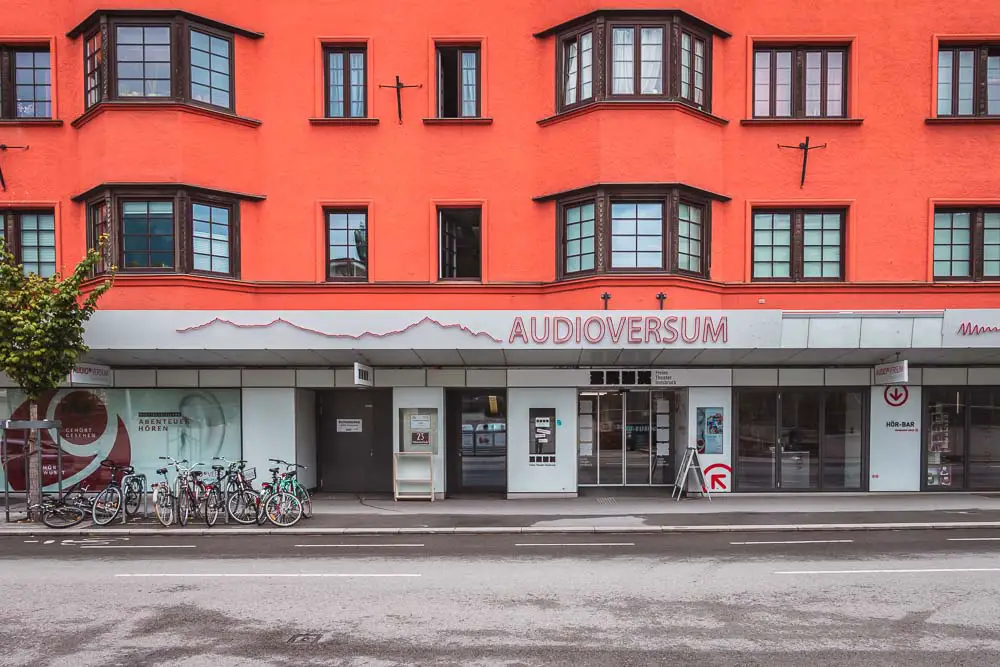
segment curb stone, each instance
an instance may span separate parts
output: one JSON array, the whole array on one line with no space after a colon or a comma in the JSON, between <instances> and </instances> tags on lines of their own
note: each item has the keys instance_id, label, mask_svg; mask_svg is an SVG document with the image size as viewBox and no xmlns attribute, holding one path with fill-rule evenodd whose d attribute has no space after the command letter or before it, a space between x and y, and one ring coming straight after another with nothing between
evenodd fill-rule
<instances>
[{"instance_id":1,"label":"curb stone","mask_svg":"<svg viewBox=\"0 0 1000 667\"><path fill-rule=\"evenodd\" d=\"M565 526L452 527L355 528L162 528L108 528L104 529L84 528L57 529L39 528L0 528L0 538L52 536L58 535L91 537L154 536L164 537L294 535L382 536L391 535L487 535L510 534L643 534L718 533L858 531L1000 529L1000 522L918 522L908 523L816 524L699 525L629 526Z\"/></svg>"}]
</instances>

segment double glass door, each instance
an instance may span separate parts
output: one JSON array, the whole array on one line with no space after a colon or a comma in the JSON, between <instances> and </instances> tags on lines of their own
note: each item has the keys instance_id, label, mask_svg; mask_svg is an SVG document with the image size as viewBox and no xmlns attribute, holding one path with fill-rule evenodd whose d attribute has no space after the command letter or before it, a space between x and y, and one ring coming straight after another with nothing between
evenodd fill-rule
<instances>
[{"instance_id":1,"label":"double glass door","mask_svg":"<svg viewBox=\"0 0 1000 667\"><path fill-rule=\"evenodd\" d=\"M581 393L579 399L579 472L578 483L583 486L646 486L672 483L670 456L674 415L674 401L672 392L642 390Z\"/></svg>"},{"instance_id":2,"label":"double glass door","mask_svg":"<svg viewBox=\"0 0 1000 667\"><path fill-rule=\"evenodd\" d=\"M737 489L744 491L787 490L826 490L839 491L862 490L866 415L866 392L859 389L814 389L805 388L796 390L743 389L736 391L737 413Z\"/></svg>"},{"instance_id":3,"label":"double glass door","mask_svg":"<svg viewBox=\"0 0 1000 667\"><path fill-rule=\"evenodd\" d=\"M926 479L925 488L929 490L1000 490L1000 387L964 387L960 388L926 387L925 456Z\"/></svg>"}]
</instances>

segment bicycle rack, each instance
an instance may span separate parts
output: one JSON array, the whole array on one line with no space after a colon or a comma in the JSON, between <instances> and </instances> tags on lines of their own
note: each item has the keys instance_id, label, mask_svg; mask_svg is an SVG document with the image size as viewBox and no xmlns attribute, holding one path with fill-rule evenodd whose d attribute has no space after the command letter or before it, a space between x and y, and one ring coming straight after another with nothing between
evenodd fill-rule
<instances>
[{"instance_id":1,"label":"bicycle rack","mask_svg":"<svg viewBox=\"0 0 1000 667\"><path fill-rule=\"evenodd\" d=\"M137 473L123 476L121 481L122 499L122 515L121 524L127 524L127 513L125 505L125 492L128 484L133 478L138 481L140 488L140 496L142 500L142 518L148 518L148 497L146 483L146 478L145 474Z\"/></svg>"}]
</instances>

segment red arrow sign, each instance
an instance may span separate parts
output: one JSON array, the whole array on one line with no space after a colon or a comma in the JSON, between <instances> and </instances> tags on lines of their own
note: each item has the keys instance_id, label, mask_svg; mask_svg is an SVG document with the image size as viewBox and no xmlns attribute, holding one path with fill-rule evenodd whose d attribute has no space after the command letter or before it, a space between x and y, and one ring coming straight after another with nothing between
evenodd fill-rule
<instances>
[{"instance_id":1,"label":"red arrow sign","mask_svg":"<svg viewBox=\"0 0 1000 667\"><path fill-rule=\"evenodd\" d=\"M709 483L710 490L727 490L726 480L732 471L731 467L722 463L717 463L706 467L704 472ZM711 472L716 469L720 469L720 472Z\"/></svg>"},{"instance_id":2,"label":"red arrow sign","mask_svg":"<svg viewBox=\"0 0 1000 667\"><path fill-rule=\"evenodd\" d=\"M906 403L909 397L909 392L906 387L894 386L890 386L885 389L884 394L884 399L887 404L892 407L901 407Z\"/></svg>"}]
</instances>

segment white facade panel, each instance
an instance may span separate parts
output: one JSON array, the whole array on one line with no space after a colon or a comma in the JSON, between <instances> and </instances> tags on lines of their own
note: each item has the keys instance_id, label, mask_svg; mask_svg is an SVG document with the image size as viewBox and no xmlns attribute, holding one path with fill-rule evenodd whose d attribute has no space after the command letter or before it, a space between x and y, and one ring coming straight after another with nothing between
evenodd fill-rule
<instances>
[{"instance_id":1,"label":"white facade panel","mask_svg":"<svg viewBox=\"0 0 1000 667\"><path fill-rule=\"evenodd\" d=\"M922 384L929 386L966 385L968 382L968 372L966 368L923 368Z\"/></svg>"},{"instance_id":2,"label":"white facade panel","mask_svg":"<svg viewBox=\"0 0 1000 667\"><path fill-rule=\"evenodd\" d=\"M721 412L722 418L722 453L699 453L699 459L711 493L732 493L734 479L732 474L733 454L732 428L734 423L732 403L732 391L727 388L715 388L693 387L688 392L687 416L688 424L686 438L678 433L677 453L681 455L688 445L698 445L708 425L704 423L708 418ZM698 485L689 479L688 484L688 492L700 492Z\"/></svg>"},{"instance_id":3,"label":"white facade panel","mask_svg":"<svg viewBox=\"0 0 1000 667\"><path fill-rule=\"evenodd\" d=\"M812 386L816 387L823 386L825 378L823 369L791 368L783 368L779 370L779 386Z\"/></svg>"},{"instance_id":4,"label":"white facade panel","mask_svg":"<svg viewBox=\"0 0 1000 667\"><path fill-rule=\"evenodd\" d=\"M317 445L317 429L316 396L314 391L303 389L295 389L295 458L291 460L301 465L308 466L304 469L298 469L298 480L308 489L313 489L317 487L318 466Z\"/></svg>"},{"instance_id":5,"label":"white facade panel","mask_svg":"<svg viewBox=\"0 0 1000 667\"><path fill-rule=\"evenodd\" d=\"M237 369L204 369L199 371L199 380L200 386L208 388L213 387L223 388L230 387L234 388L242 386L241 370Z\"/></svg>"},{"instance_id":6,"label":"white facade panel","mask_svg":"<svg viewBox=\"0 0 1000 667\"><path fill-rule=\"evenodd\" d=\"M163 369L156 372L156 378L157 386L162 387L199 387L199 375L197 370L193 369Z\"/></svg>"},{"instance_id":7,"label":"white facade panel","mask_svg":"<svg viewBox=\"0 0 1000 667\"><path fill-rule=\"evenodd\" d=\"M873 386L871 390L871 414L869 436L869 491L889 492L919 491L921 487L921 447L922 392L920 386L893 387Z\"/></svg>"},{"instance_id":8,"label":"white facade panel","mask_svg":"<svg viewBox=\"0 0 1000 667\"><path fill-rule=\"evenodd\" d=\"M778 369L772 368L751 368L743 369L734 367L732 379L733 386L740 387L765 387L778 385Z\"/></svg>"},{"instance_id":9,"label":"white facade panel","mask_svg":"<svg viewBox=\"0 0 1000 667\"><path fill-rule=\"evenodd\" d=\"M906 349L911 347L914 328L914 317L898 317L876 318L867 317L861 319L860 347L877 349L892 348Z\"/></svg>"},{"instance_id":10,"label":"white facade panel","mask_svg":"<svg viewBox=\"0 0 1000 667\"><path fill-rule=\"evenodd\" d=\"M991 368L968 368L968 385L1000 385L1000 368L993 367Z\"/></svg>"},{"instance_id":11,"label":"white facade panel","mask_svg":"<svg viewBox=\"0 0 1000 667\"><path fill-rule=\"evenodd\" d=\"M836 349L860 347L861 327L862 318L858 317L846 317L824 318L820 316L809 319L809 325L808 348L831 348Z\"/></svg>"},{"instance_id":12,"label":"white facade panel","mask_svg":"<svg viewBox=\"0 0 1000 667\"><path fill-rule=\"evenodd\" d=\"M500 388L508 386L508 377L506 369L483 369L469 368L466 372L466 386L470 387L487 388Z\"/></svg>"},{"instance_id":13,"label":"white facade panel","mask_svg":"<svg viewBox=\"0 0 1000 667\"><path fill-rule=\"evenodd\" d=\"M872 370L869 368L844 368L840 369L825 369L825 384L828 386L869 386L872 378Z\"/></svg>"},{"instance_id":14,"label":"white facade panel","mask_svg":"<svg viewBox=\"0 0 1000 667\"><path fill-rule=\"evenodd\" d=\"M577 390L572 388L510 388L507 393L507 457L508 495L529 494L577 494ZM554 408L556 412L555 436L556 446L555 464L532 464L529 460L531 438L530 433L529 412L530 408Z\"/></svg>"},{"instance_id":15,"label":"white facade panel","mask_svg":"<svg viewBox=\"0 0 1000 667\"><path fill-rule=\"evenodd\" d=\"M512 368L507 371L508 387L571 387L576 388L589 386L590 380L589 370L583 369L536 369Z\"/></svg>"},{"instance_id":16,"label":"white facade panel","mask_svg":"<svg viewBox=\"0 0 1000 667\"><path fill-rule=\"evenodd\" d=\"M400 430L399 410L405 408L431 408L437 410L437 452L434 456L434 494L444 494L446 490L445 468L446 462L445 453L446 449L445 438L446 421L445 416L445 394L443 388L431 387L398 387L393 389L393 416L392 420L393 436L393 452L399 452Z\"/></svg>"},{"instance_id":17,"label":"white facade panel","mask_svg":"<svg viewBox=\"0 0 1000 667\"><path fill-rule=\"evenodd\" d=\"M345 369L339 368L334 370L335 378L335 386L346 388L355 386L354 381L354 372L353 368L347 368Z\"/></svg>"},{"instance_id":18,"label":"white facade panel","mask_svg":"<svg viewBox=\"0 0 1000 667\"><path fill-rule=\"evenodd\" d=\"M466 386L466 371L461 368L449 368L445 369L427 369L427 386L434 387L462 387Z\"/></svg>"},{"instance_id":19,"label":"white facade panel","mask_svg":"<svg viewBox=\"0 0 1000 667\"><path fill-rule=\"evenodd\" d=\"M410 369L390 368L374 368L375 382L375 386L380 387L422 387L426 386L426 373L425 369L419 368Z\"/></svg>"},{"instance_id":20,"label":"white facade panel","mask_svg":"<svg viewBox=\"0 0 1000 667\"><path fill-rule=\"evenodd\" d=\"M336 386L336 378L334 369L298 369L296 372L296 386L306 388L332 388Z\"/></svg>"},{"instance_id":21,"label":"white facade panel","mask_svg":"<svg viewBox=\"0 0 1000 667\"><path fill-rule=\"evenodd\" d=\"M114 371L114 382L116 387L123 388L135 388L156 387L156 370L150 369L120 369Z\"/></svg>"},{"instance_id":22,"label":"white facade panel","mask_svg":"<svg viewBox=\"0 0 1000 667\"><path fill-rule=\"evenodd\" d=\"M246 369L242 371L242 379L244 387L295 387L295 370L291 369Z\"/></svg>"},{"instance_id":23,"label":"white facade panel","mask_svg":"<svg viewBox=\"0 0 1000 667\"><path fill-rule=\"evenodd\" d=\"M296 462L296 405L294 388L244 388L242 392L242 410L243 458L247 460L247 467L256 467L258 479L270 480L268 469L275 466L267 460L273 458Z\"/></svg>"}]
</instances>

